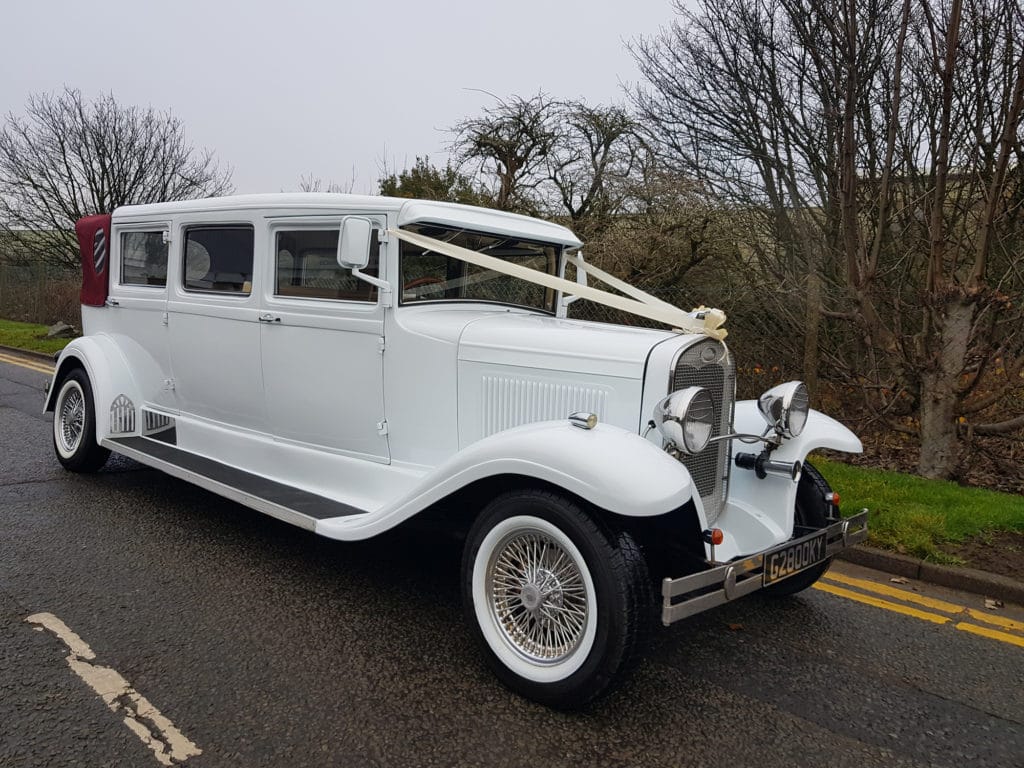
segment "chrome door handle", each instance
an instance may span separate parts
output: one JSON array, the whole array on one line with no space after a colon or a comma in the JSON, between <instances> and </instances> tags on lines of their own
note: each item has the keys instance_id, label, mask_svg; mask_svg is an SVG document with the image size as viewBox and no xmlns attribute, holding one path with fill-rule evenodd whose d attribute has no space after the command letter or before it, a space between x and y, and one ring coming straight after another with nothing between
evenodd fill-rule
<instances>
[{"instance_id":1,"label":"chrome door handle","mask_svg":"<svg viewBox=\"0 0 1024 768\"><path fill-rule=\"evenodd\" d=\"M266 323L281 323L281 318L273 315L269 313L265 313L258 317L259 322Z\"/></svg>"}]
</instances>

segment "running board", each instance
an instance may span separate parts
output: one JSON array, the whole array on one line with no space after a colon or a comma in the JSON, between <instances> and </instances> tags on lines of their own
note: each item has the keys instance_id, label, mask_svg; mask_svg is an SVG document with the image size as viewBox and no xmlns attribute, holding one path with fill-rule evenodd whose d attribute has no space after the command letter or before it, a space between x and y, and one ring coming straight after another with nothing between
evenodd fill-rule
<instances>
[{"instance_id":1,"label":"running board","mask_svg":"<svg viewBox=\"0 0 1024 768\"><path fill-rule=\"evenodd\" d=\"M133 436L129 437L103 439L102 444L114 451L170 475L186 481L275 518L314 532L319 520L365 514L364 510L257 475L150 438Z\"/></svg>"}]
</instances>

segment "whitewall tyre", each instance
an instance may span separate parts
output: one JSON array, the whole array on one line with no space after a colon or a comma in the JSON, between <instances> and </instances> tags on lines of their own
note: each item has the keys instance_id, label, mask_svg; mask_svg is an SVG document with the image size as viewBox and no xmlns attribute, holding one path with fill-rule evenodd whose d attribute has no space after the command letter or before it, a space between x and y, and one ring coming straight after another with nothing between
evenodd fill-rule
<instances>
[{"instance_id":1,"label":"whitewall tyre","mask_svg":"<svg viewBox=\"0 0 1024 768\"><path fill-rule=\"evenodd\" d=\"M66 469L76 472L96 472L107 462L110 451L96 443L96 428L95 409L91 386L87 374L79 367L69 372L61 382L55 402L53 424L53 444L58 460Z\"/></svg>"},{"instance_id":2,"label":"whitewall tyre","mask_svg":"<svg viewBox=\"0 0 1024 768\"><path fill-rule=\"evenodd\" d=\"M463 594L467 619L497 677L513 691L547 705L562 708L577 708L612 689L627 672L648 632L653 606L646 565L634 540L625 533L608 530L571 499L543 490L523 490L499 496L486 508L469 533L463 560Z\"/></svg>"}]
</instances>

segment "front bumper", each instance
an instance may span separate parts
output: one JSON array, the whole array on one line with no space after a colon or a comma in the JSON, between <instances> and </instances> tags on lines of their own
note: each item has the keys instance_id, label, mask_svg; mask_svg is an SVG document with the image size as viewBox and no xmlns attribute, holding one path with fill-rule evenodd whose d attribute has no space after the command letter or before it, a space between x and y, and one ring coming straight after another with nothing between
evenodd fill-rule
<instances>
[{"instance_id":1,"label":"front bumper","mask_svg":"<svg viewBox=\"0 0 1024 768\"><path fill-rule=\"evenodd\" d=\"M774 553L811 540L824 530L826 534L825 559L864 540L868 531L868 510L864 509L855 515L835 522L800 538L794 539L754 555L690 575L674 579L664 578L662 585L663 604L662 621L665 626L682 619L710 609L763 588L764 565L767 557Z\"/></svg>"}]
</instances>

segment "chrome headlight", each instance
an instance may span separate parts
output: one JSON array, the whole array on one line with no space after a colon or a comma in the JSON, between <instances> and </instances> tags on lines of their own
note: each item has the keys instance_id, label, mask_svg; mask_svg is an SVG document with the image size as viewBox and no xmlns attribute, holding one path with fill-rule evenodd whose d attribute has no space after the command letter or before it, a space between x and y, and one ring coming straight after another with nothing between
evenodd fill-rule
<instances>
[{"instance_id":1,"label":"chrome headlight","mask_svg":"<svg viewBox=\"0 0 1024 768\"><path fill-rule=\"evenodd\" d=\"M758 400L759 410L769 426L779 434L788 437L797 437L803 430L809 414L809 396L805 384L799 381L791 381L772 388L761 395Z\"/></svg>"},{"instance_id":2,"label":"chrome headlight","mask_svg":"<svg viewBox=\"0 0 1024 768\"><path fill-rule=\"evenodd\" d=\"M689 387L673 392L661 400L654 408L653 419L656 426L666 441L676 448L690 454L699 453L706 447L712 435L714 416L713 400L709 391L701 387Z\"/></svg>"}]
</instances>

